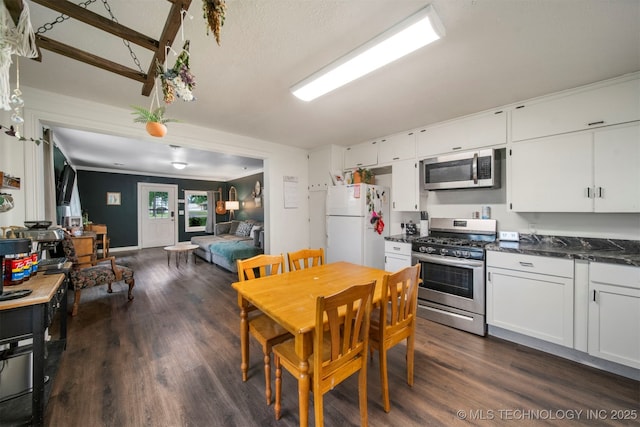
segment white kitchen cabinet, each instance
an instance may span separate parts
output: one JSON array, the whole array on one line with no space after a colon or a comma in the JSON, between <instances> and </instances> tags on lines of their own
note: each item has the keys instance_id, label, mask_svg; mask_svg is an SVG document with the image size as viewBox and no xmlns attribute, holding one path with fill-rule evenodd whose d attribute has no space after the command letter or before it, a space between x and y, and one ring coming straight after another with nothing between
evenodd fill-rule
<instances>
[{"instance_id":1,"label":"white kitchen cabinet","mask_svg":"<svg viewBox=\"0 0 640 427\"><path fill-rule=\"evenodd\" d=\"M512 144L509 153L510 189L509 206L513 211L526 212L640 212L640 122L605 128L593 131L576 132L539 139L525 141Z\"/></svg>"},{"instance_id":2,"label":"white kitchen cabinet","mask_svg":"<svg viewBox=\"0 0 640 427\"><path fill-rule=\"evenodd\" d=\"M636 79L583 88L577 91L573 91L531 101L516 106L511 115L512 131L512 141L519 141L593 128L612 125L640 120L640 79Z\"/></svg>"},{"instance_id":3,"label":"white kitchen cabinet","mask_svg":"<svg viewBox=\"0 0 640 427\"><path fill-rule=\"evenodd\" d=\"M418 159L428 158L440 154L462 151L482 147L505 145L507 141L507 125L506 112L499 110L466 117L423 129L417 130L417 155Z\"/></svg>"},{"instance_id":4,"label":"white kitchen cabinet","mask_svg":"<svg viewBox=\"0 0 640 427\"><path fill-rule=\"evenodd\" d=\"M309 191L320 191L325 190L333 184L331 177L331 170L343 171L343 164L342 166L344 148L334 145L330 145L317 150L309 152Z\"/></svg>"},{"instance_id":5,"label":"white kitchen cabinet","mask_svg":"<svg viewBox=\"0 0 640 427\"><path fill-rule=\"evenodd\" d=\"M344 153L344 169L353 169L361 167L369 167L377 165L378 161L378 140L376 140L347 147Z\"/></svg>"},{"instance_id":6,"label":"white kitchen cabinet","mask_svg":"<svg viewBox=\"0 0 640 427\"><path fill-rule=\"evenodd\" d=\"M588 344L589 354L598 357L638 369L640 369L640 267L592 262L589 267L589 289L590 293L589 312Z\"/></svg>"},{"instance_id":7,"label":"white kitchen cabinet","mask_svg":"<svg viewBox=\"0 0 640 427\"><path fill-rule=\"evenodd\" d=\"M392 211L402 211L415 212L419 211L420 203L419 162L413 159L397 161L392 164L391 207Z\"/></svg>"},{"instance_id":8,"label":"white kitchen cabinet","mask_svg":"<svg viewBox=\"0 0 640 427\"><path fill-rule=\"evenodd\" d=\"M556 258L491 251L487 251L487 324L550 342L568 347L573 347L574 288L573 273L573 260Z\"/></svg>"},{"instance_id":9,"label":"white kitchen cabinet","mask_svg":"<svg viewBox=\"0 0 640 427\"><path fill-rule=\"evenodd\" d=\"M412 131L408 131L389 136L380 140L378 150L378 165L389 164L396 161L410 159L414 159L416 154L416 134Z\"/></svg>"},{"instance_id":10,"label":"white kitchen cabinet","mask_svg":"<svg viewBox=\"0 0 640 427\"><path fill-rule=\"evenodd\" d=\"M593 193L594 207L594 212L640 212L640 123L636 122L635 124L604 129L594 132L594 189Z\"/></svg>"},{"instance_id":11,"label":"white kitchen cabinet","mask_svg":"<svg viewBox=\"0 0 640 427\"><path fill-rule=\"evenodd\" d=\"M389 272L395 272L403 268L411 266L411 245L410 243L385 240L385 270Z\"/></svg>"}]
</instances>

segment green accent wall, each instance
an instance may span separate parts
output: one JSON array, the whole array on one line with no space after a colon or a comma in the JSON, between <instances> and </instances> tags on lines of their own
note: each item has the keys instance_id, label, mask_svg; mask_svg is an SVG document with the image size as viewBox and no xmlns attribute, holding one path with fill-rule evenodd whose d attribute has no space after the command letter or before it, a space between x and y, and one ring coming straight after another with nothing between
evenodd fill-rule
<instances>
[{"instance_id":1,"label":"green accent wall","mask_svg":"<svg viewBox=\"0 0 640 427\"><path fill-rule=\"evenodd\" d=\"M183 179L167 177L161 177L77 170L77 183L80 200L83 212L87 212L90 222L107 225L110 241L110 248L138 246L137 191L138 183L174 184L178 186L177 198L183 200L185 190L197 190L204 191L222 189L224 200L228 200L228 191L231 186L235 186L241 206L240 210L234 213L236 219L253 219L259 221L264 221L264 203L259 208L246 203L244 209L242 203L253 192L256 180L263 184L263 177L262 173L227 182ZM194 236L207 234L203 232L185 233L184 215L178 215L179 241L187 241ZM106 192L121 192L121 205L106 205ZM228 214L217 216L215 221L219 222L228 220ZM178 210L184 210L184 203L178 203Z\"/></svg>"}]
</instances>

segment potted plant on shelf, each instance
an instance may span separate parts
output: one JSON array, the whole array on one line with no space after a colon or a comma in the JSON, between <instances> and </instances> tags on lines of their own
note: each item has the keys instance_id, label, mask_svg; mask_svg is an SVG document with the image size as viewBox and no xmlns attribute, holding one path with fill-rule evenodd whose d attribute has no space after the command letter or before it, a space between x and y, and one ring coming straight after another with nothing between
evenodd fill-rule
<instances>
[{"instance_id":1,"label":"potted plant on shelf","mask_svg":"<svg viewBox=\"0 0 640 427\"><path fill-rule=\"evenodd\" d=\"M364 168L357 168L353 173L353 182L358 183L373 184L374 177L373 173L370 169Z\"/></svg>"},{"instance_id":2,"label":"potted plant on shelf","mask_svg":"<svg viewBox=\"0 0 640 427\"><path fill-rule=\"evenodd\" d=\"M165 123L172 122L176 122L179 120L166 118L164 117L165 107L161 107L151 110L136 106L131 106L135 111L131 113L135 115L134 122L139 123L146 123L146 130L151 136L162 137L168 132Z\"/></svg>"}]
</instances>

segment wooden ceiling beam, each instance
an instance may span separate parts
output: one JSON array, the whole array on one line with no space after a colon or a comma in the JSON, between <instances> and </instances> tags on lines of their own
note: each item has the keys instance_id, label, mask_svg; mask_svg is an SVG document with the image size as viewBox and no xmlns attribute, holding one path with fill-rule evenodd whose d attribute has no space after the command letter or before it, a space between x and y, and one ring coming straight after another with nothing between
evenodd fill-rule
<instances>
[{"instance_id":1,"label":"wooden ceiling beam","mask_svg":"<svg viewBox=\"0 0 640 427\"><path fill-rule=\"evenodd\" d=\"M160 45L151 61L147 74L147 79L142 88L142 95L149 96L154 86L155 79L157 74L156 69L156 63L163 64L165 60L165 46L172 46L178 31L182 23L182 10L188 11L192 0L167 0L173 3L166 21L159 41Z\"/></svg>"},{"instance_id":2,"label":"wooden ceiling beam","mask_svg":"<svg viewBox=\"0 0 640 427\"><path fill-rule=\"evenodd\" d=\"M39 47L88 64L120 75L143 83L147 82L147 75L143 73L90 53L59 42L40 35L36 35L36 40Z\"/></svg>"},{"instance_id":3,"label":"wooden ceiling beam","mask_svg":"<svg viewBox=\"0 0 640 427\"><path fill-rule=\"evenodd\" d=\"M38 4L66 15L79 21L129 41L149 50L156 51L160 46L159 41L145 35L113 21L89 10L68 1L54 0L32 0L32 2ZM17 0L8 0L12 2Z\"/></svg>"},{"instance_id":4,"label":"wooden ceiling beam","mask_svg":"<svg viewBox=\"0 0 640 427\"><path fill-rule=\"evenodd\" d=\"M4 0L6 7L10 14L15 24L17 25L20 16L23 8L23 4L22 0Z\"/></svg>"}]
</instances>

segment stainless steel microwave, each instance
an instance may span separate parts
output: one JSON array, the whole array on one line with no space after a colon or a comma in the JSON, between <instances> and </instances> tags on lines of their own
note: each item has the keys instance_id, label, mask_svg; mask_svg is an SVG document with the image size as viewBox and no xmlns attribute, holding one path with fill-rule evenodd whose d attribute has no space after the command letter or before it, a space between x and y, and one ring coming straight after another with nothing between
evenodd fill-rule
<instances>
[{"instance_id":1,"label":"stainless steel microwave","mask_svg":"<svg viewBox=\"0 0 640 427\"><path fill-rule=\"evenodd\" d=\"M442 190L472 188L484 188L489 187L498 188L500 184L500 161L497 150L491 149L483 149L474 151L449 154L422 160L422 173L423 189L428 190Z\"/></svg>"}]
</instances>

